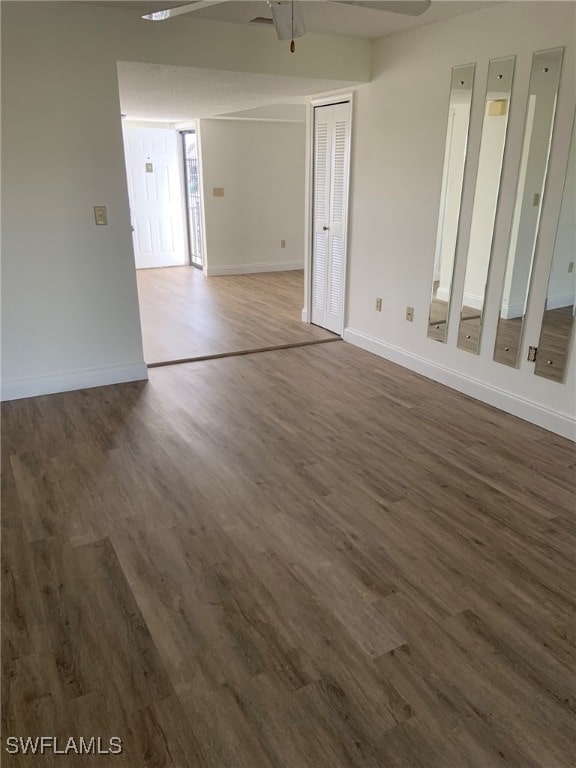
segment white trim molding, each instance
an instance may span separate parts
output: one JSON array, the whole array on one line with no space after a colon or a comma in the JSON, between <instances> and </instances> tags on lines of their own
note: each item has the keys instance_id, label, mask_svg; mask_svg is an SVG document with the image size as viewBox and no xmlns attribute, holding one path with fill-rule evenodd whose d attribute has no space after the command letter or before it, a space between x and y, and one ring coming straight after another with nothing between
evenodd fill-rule
<instances>
[{"instance_id":1,"label":"white trim molding","mask_svg":"<svg viewBox=\"0 0 576 768\"><path fill-rule=\"evenodd\" d=\"M526 304L524 303L509 304L509 303L503 301L501 306L500 315L502 319L514 319L522 317L526 314Z\"/></svg>"},{"instance_id":2,"label":"white trim molding","mask_svg":"<svg viewBox=\"0 0 576 768\"><path fill-rule=\"evenodd\" d=\"M148 368L144 362L125 365L54 374L46 376L7 380L0 383L1 394L0 399L6 401L96 387L123 383L144 380L148 380Z\"/></svg>"},{"instance_id":3,"label":"white trim molding","mask_svg":"<svg viewBox=\"0 0 576 768\"><path fill-rule=\"evenodd\" d=\"M375 354L487 404L518 417L571 440L576 442L576 423L570 415L557 411L488 384L481 382L395 346L388 344L366 334L346 327L343 337L345 341Z\"/></svg>"},{"instance_id":4,"label":"white trim molding","mask_svg":"<svg viewBox=\"0 0 576 768\"><path fill-rule=\"evenodd\" d=\"M305 243L304 260L305 306L302 313L303 322L311 323L312 291L312 276L311 272L313 247L313 235L314 227L313 222L314 174L314 111L316 107L333 105L339 103L349 103L350 112L349 117L349 144L348 148L349 158L348 184L346 222L346 257L344 267L344 286L342 310L342 330L344 330L347 317L348 305L348 271L350 240L349 229L353 168L353 158L354 98L355 90L343 89L312 98L308 103L306 117L306 155L305 178Z\"/></svg>"},{"instance_id":5,"label":"white trim molding","mask_svg":"<svg viewBox=\"0 0 576 768\"><path fill-rule=\"evenodd\" d=\"M462 301L462 307L474 309L482 311L484 306L484 298L483 296L464 293ZM450 302L451 296L451 288L439 288L436 293L436 299L443 301L447 303Z\"/></svg>"},{"instance_id":6,"label":"white trim molding","mask_svg":"<svg viewBox=\"0 0 576 768\"><path fill-rule=\"evenodd\" d=\"M551 310L568 307L574 307L576 304L576 298L573 292L568 294L552 296L546 299L546 311Z\"/></svg>"},{"instance_id":7,"label":"white trim molding","mask_svg":"<svg viewBox=\"0 0 576 768\"><path fill-rule=\"evenodd\" d=\"M280 261L218 266L206 266L205 273L208 276L246 274L267 272L304 270L304 262L300 260L293 261Z\"/></svg>"}]
</instances>

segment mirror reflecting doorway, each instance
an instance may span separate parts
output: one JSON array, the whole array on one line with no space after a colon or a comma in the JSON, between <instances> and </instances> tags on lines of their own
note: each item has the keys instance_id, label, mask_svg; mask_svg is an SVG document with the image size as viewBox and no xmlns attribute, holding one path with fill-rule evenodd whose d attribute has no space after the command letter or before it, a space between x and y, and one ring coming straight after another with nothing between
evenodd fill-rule
<instances>
[{"instance_id":1,"label":"mirror reflecting doorway","mask_svg":"<svg viewBox=\"0 0 576 768\"><path fill-rule=\"evenodd\" d=\"M545 192L549 160L553 136L564 48L557 48L536 52L533 56L524 131L524 135L515 206L500 304L499 318L493 359L497 362L516 368L520 365L525 315L527 310L535 254L537 249L542 204Z\"/></svg>"},{"instance_id":2,"label":"mirror reflecting doorway","mask_svg":"<svg viewBox=\"0 0 576 768\"><path fill-rule=\"evenodd\" d=\"M457 345L460 349L479 354L485 298L489 276L494 230L500 191L500 182L507 136L508 119L515 63L515 55L492 60L489 64L478 166L465 274L464 290L460 313L460 322Z\"/></svg>"}]
</instances>

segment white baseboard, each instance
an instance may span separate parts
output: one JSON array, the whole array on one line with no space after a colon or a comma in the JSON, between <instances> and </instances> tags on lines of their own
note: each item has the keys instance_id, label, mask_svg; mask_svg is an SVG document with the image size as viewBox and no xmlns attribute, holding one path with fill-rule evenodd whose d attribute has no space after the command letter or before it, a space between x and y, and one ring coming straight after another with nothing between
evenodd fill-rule
<instances>
[{"instance_id":1,"label":"white baseboard","mask_svg":"<svg viewBox=\"0 0 576 768\"><path fill-rule=\"evenodd\" d=\"M573 307L575 303L575 298L574 293L569 293L569 294L553 296L547 298L546 305L546 310L552 310L567 307Z\"/></svg>"},{"instance_id":2,"label":"white baseboard","mask_svg":"<svg viewBox=\"0 0 576 768\"><path fill-rule=\"evenodd\" d=\"M463 299L463 305L469 308L481 310L483 309L483 298L484 297L470 294L464 294ZM439 288L436 294L436 299L446 302L450 300L450 289L441 289Z\"/></svg>"},{"instance_id":3,"label":"white baseboard","mask_svg":"<svg viewBox=\"0 0 576 768\"><path fill-rule=\"evenodd\" d=\"M6 380L0 383L1 392L0 399L6 401L95 387L148 379L148 369L145 362L126 365L57 374L40 377Z\"/></svg>"},{"instance_id":4,"label":"white baseboard","mask_svg":"<svg viewBox=\"0 0 576 768\"><path fill-rule=\"evenodd\" d=\"M253 263L236 265L212 266L207 266L205 273L208 276L231 275L281 271L304 270L304 261L274 261L270 262Z\"/></svg>"},{"instance_id":5,"label":"white baseboard","mask_svg":"<svg viewBox=\"0 0 576 768\"><path fill-rule=\"evenodd\" d=\"M484 297L482 296L464 293L463 298L463 305L468 308L479 310L479 311L483 310L484 304Z\"/></svg>"},{"instance_id":6,"label":"white baseboard","mask_svg":"<svg viewBox=\"0 0 576 768\"><path fill-rule=\"evenodd\" d=\"M301 314L301 318L302 322L307 323L309 322L308 310L307 308L303 308Z\"/></svg>"},{"instance_id":7,"label":"white baseboard","mask_svg":"<svg viewBox=\"0 0 576 768\"><path fill-rule=\"evenodd\" d=\"M557 411L488 384L481 382L414 354L378 340L370 336L348 328L344 332L344 340L456 390L571 440L576 441L576 423L570 415Z\"/></svg>"},{"instance_id":8,"label":"white baseboard","mask_svg":"<svg viewBox=\"0 0 576 768\"><path fill-rule=\"evenodd\" d=\"M547 298L546 309L550 310L574 305L575 298L573 293ZM503 303L501 313L502 319L514 319L521 318L525 312L525 306L523 303L509 304ZM474 307L473 303L468 305Z\"/></svg>"},{"instance_id":9,"label":"white baseboard","mask_svg":"<svg viewBox=\"0 0 576 768\"><path fill-rule=\"evenodd\" d=\"M525 304L523 303L509 304L503 301L500 314L503 319L513 319L520 318L524 315L525 311Z\"/></svg>"},{"instance_id":10,"label":"white baseboard","mask_svg":"<svg viewBox=\"0 0 576 768\"><path fill-rule=\"evenodd\" d=\"M436 299L441 301L448 302L450 298L450 290L448 289L442 288L438 288L437 292L436 293Z\"/></svg>"}]
</instances>

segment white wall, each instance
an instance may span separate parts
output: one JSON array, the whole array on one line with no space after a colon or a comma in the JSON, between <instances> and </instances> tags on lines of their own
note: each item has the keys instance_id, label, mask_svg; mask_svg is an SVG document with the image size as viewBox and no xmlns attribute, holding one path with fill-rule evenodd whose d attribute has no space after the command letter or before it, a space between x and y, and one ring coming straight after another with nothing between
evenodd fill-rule
<instances>
[{"instance_id":1,"label":"white wall","mask_svg":"<svg viewBox=\"0 0 576 768\"><path fill-rule=\"evenodd\" d=\"M496 214L503 149L506 135L507 116L492 116L485 114L484 118L477 179L465 277L463 305L474 309L483 310L484 294L490 261L494 218Z\"/></svg>"},{"instance_id":2,"label":"white wall","mask_svg":"<svg viewBox=\"0 0 576 768\"><path fill-rule=\"evenodd\" d=\"M562 205L554 248L554 255L547 295L547 309L553 309L569 306L576 306L576 254L573 246L576 241L576 122L573 131L570 155L565 182ZM570 263L573 271L569 273Z\"/></svg>"},{"instance_id":3,"label":"white wall","mask_svg":"<svg viewBox=\"0 0 576 768\"><path fill-rule=\"evenodd\" d=\"M540 213L540 205L533 205L533 195L542 193L542 183L546 174L551 130L553 123L556 95L555 90L546 78L550 75L557 76L558 62L549 62L549 73L543 73L541 66L535 66L533 89L529 99L530 105L527 111L526 128L523 144L523 151L521 181L518 187L514 219L512 227L513 235L510 242L502 300L501 314L505 319L519 317L524 315L531 268Z\"/></svg>"},{"instance_id":4,"label":"white wall","mask_svg":"<svg viewBox=\"0 0 576 768\"><path fill-rule=\"evenodd\" d=\"M434 278L439 280L437 298L449 302L459 221L460 204L465 164L470 104L455 103L450 106L447 126L444 168L442 173L443 183L445 187L442 191L442 210L438 217L442 224L439 228L437 240L434 273Z\"/></svg>"},{"instance_id":5,"label":"white wall","mask_svg":"<svg viewBox=\"0 0 576 768\"><path fill-rule=\"evenodd\" d=\"M183 17L163 25L143 21L130 9L103 7L85 3L18 2L2 4L2 389L4 399L147 376L143 358L122 142L116 61L134 61L323 78L364 81L369 78L370 44L365 41L311 34L302 38L295 57L265 29ZM110 225L95 227L93 205L107 205Z\"/></svg>"},{"instance_id":6,"label":"white wall","mask_svg":"<svg viewBox=\"0 0 576 768\"><path fill-rule=\"evenodd\" d=\"M304 268L304 221L305 149L306 131L304 123L269 122L228 120L201 120L200 133L206 229L206 271L208 275ZM224 197L213 197L213 187L224 188ZM285 248L281 248L281 240L285 240Z\"/></svg>"},{"instance_id":7,"label":"white wall","mask_svg":"<svg viewBox=\"0 0 576 768\"><path fill-rule=\"evenodd\" d=\"M575 95L574 72L575 5L571 3L506 3L387 38L375 44L372 83L358 88L355 100L347 317L347 339L459 389L564 434L573 434L575 380L574 357L564 386L535 376L525 353L528 344L537 345L570 138ZM466 235L461 239L453 289L454 293L447 345L426 337L430 288L433 276L435 239L439 207L447 116L446 97L452 66L477 61L469 150L472 162L466 174L462 213L463 233L469 232L489 59L517 54L508 144L503 170L501 203L496 225L493 262L486 301L486 319L479 357L457 348L458 315L464 282L463 257L469 244ZM557 123L540 232L540 253L536 264L520 368L515 370L492 361L497 317L519 165L532 52L562 45L567 46L559 96ZM404 321L407 304L415 308L414 323ZM374 312L375 296L383 297L383 312Z\"/></svg>"}]
</instances>

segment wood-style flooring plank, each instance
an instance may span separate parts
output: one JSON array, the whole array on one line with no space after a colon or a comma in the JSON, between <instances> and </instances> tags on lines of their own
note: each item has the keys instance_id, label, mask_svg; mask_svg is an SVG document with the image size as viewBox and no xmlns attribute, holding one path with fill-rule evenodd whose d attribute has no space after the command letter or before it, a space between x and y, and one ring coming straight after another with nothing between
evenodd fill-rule
<instances>
[{"instance_id":1,"label":"wood-style flooring plank","mask_svg":"<svg viewBox=\"0 0 576 768\"><path fill-rule=\"evenodd\" d=\"M338 338L323 328L301 322L301 314L304 303L304 274L302 270L208 277L196 268L192 266L137 270L137 278L145 360L148 364L159 365L190 359L214 357L294 344L317 342Z\"/></svg>"},{"instance_id":2,"label":"wood-style flooring plank","mask_svg":"<svg viewBox=\"0 0 576 768\"><path fill-rule=\"evenodd\" d=\"M341 342L154 369L148 381L2 404L2 587L3 735L120 736L125 752L106 763L134 768L336 768L529 768L564 768L571 765L575 746L575 444ZM62 758L3 756L5 766L53 766ZM102 765L102 758L82 757L82 765Z\"/></svg>"}]
</instances>

